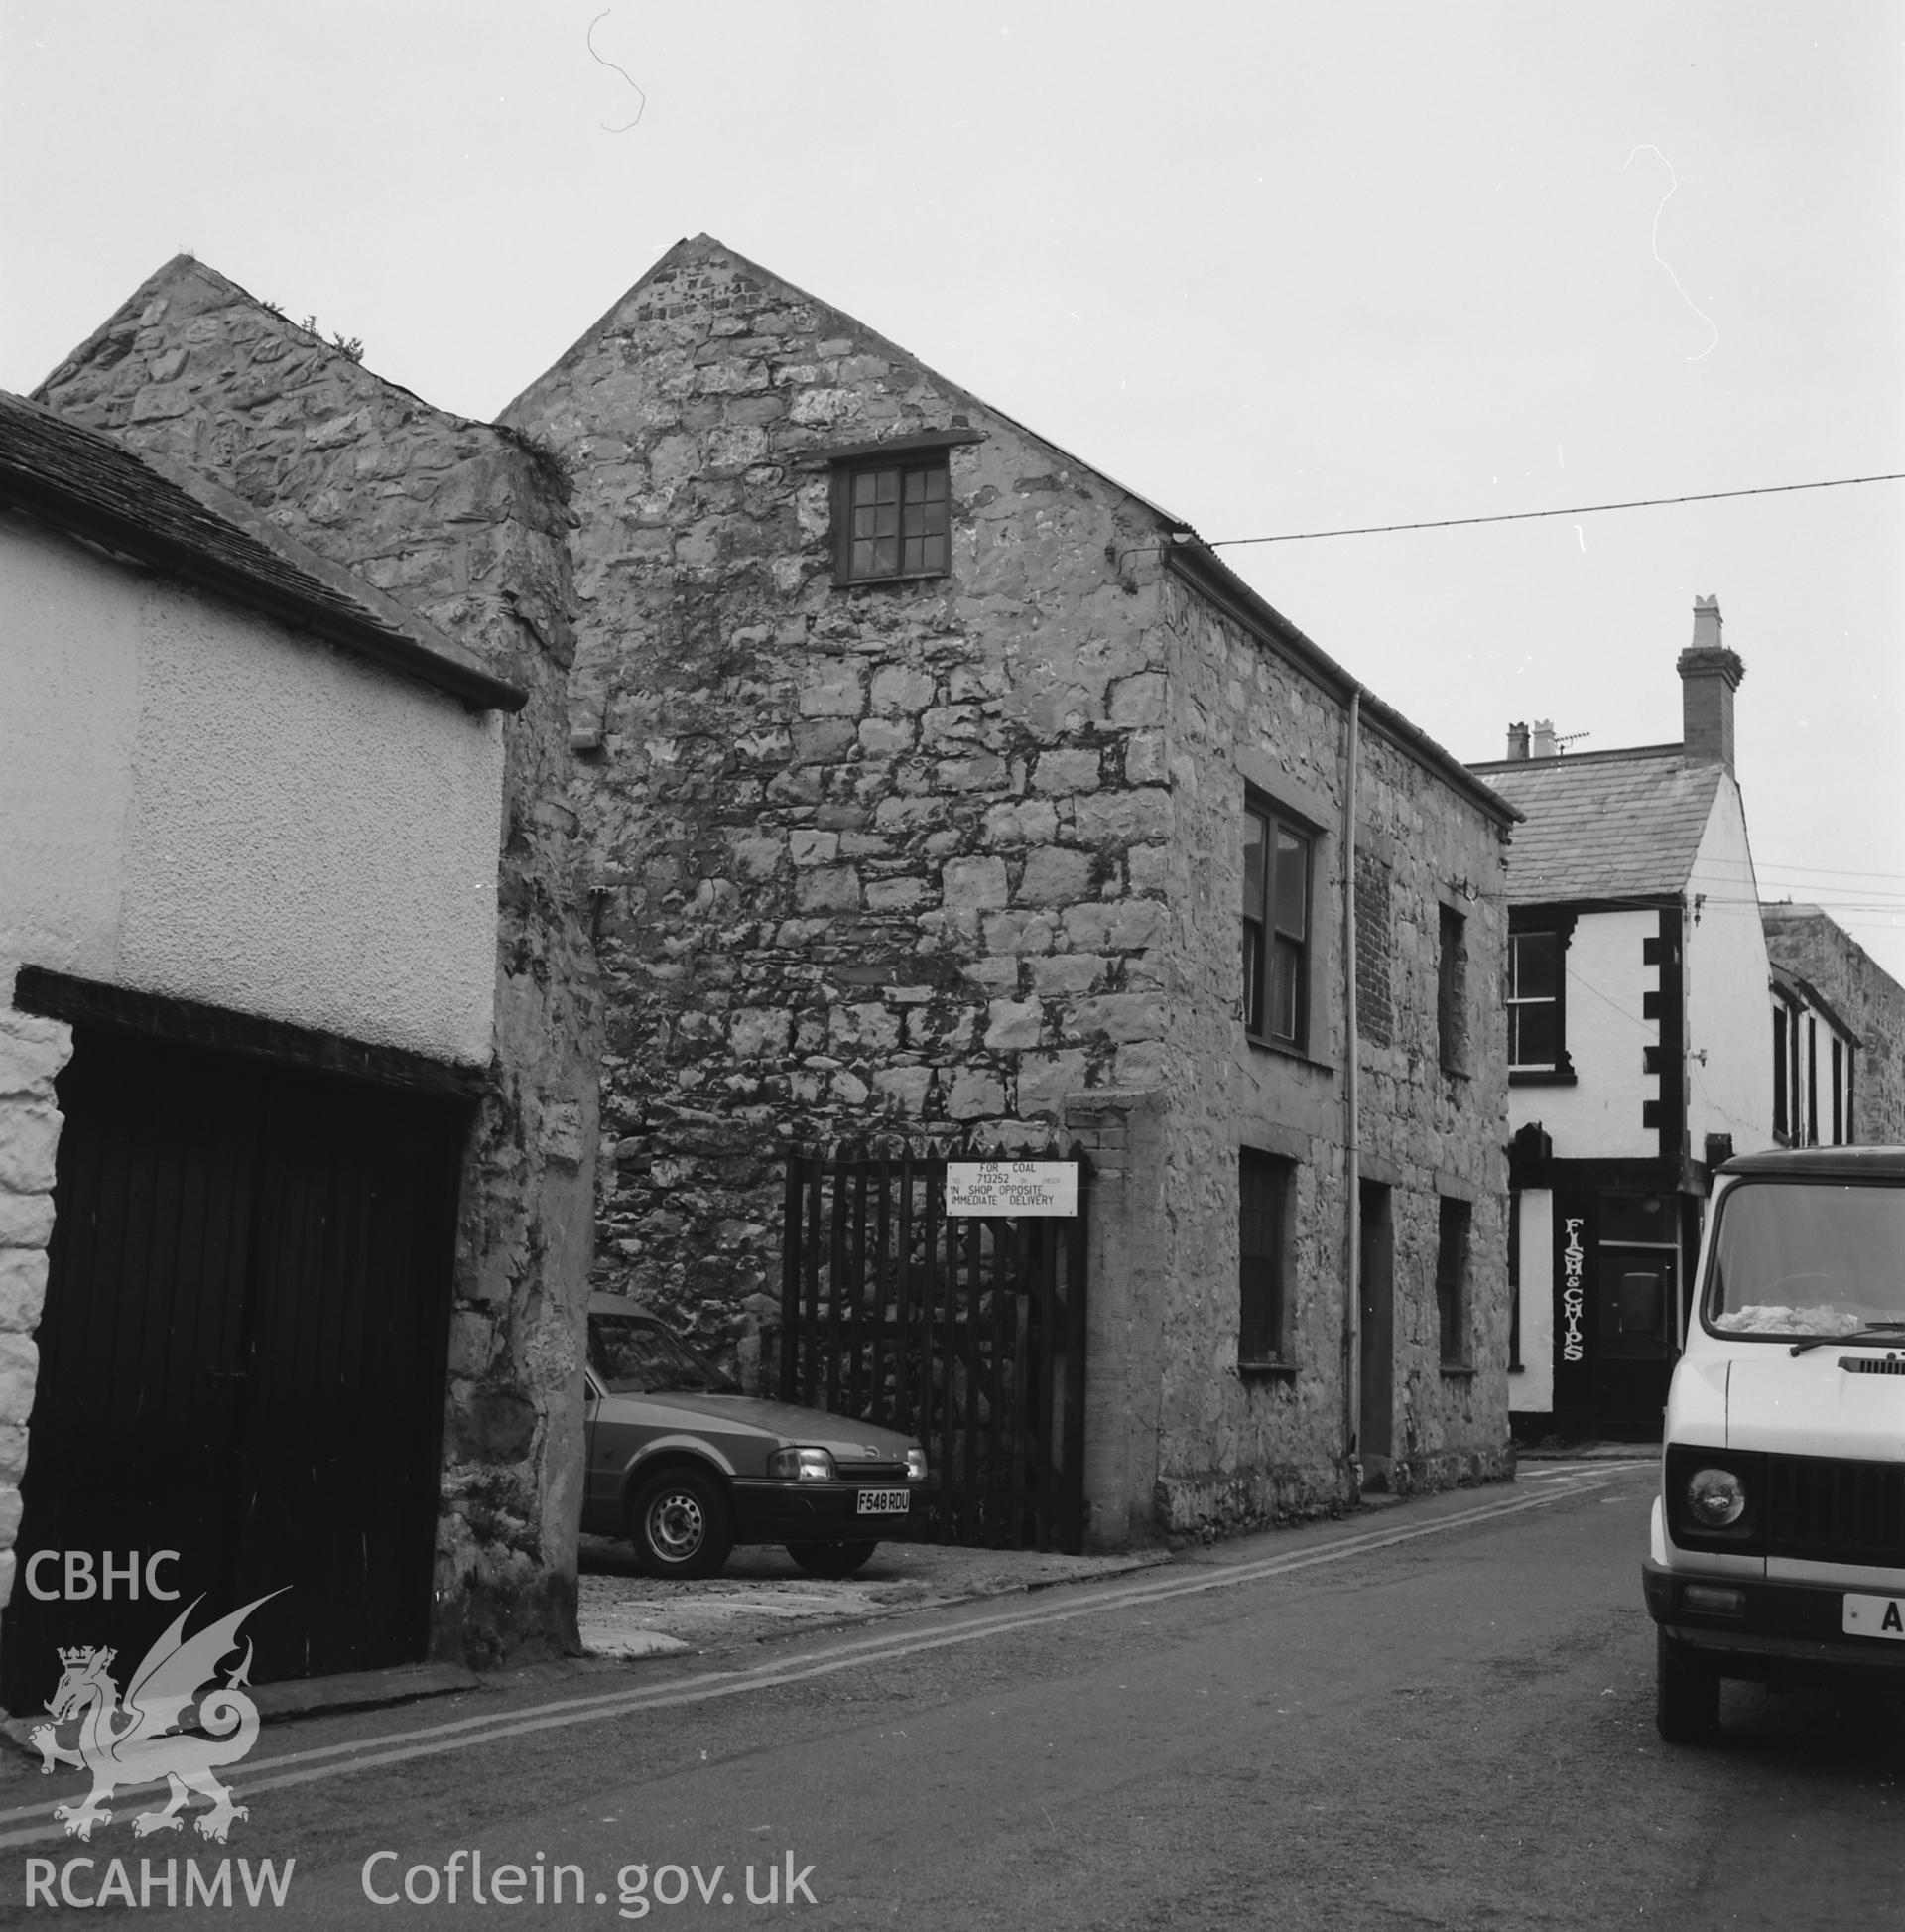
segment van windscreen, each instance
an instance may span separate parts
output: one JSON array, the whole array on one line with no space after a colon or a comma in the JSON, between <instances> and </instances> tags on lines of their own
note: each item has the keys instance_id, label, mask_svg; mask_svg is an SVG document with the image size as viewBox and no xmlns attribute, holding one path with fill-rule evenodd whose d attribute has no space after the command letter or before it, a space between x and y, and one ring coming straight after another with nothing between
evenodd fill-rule
<instances>
[{"instance_id":1,"label":"van windscreen","mask_svg":"<svg viewBox=\"0 0 1905 1932\"><path fill-rule=\"evenodd\" d=\"M1822 1182L1741 1181L1721 1200L1706 1303L1707 1321L1714 1330L1726 1334L1775 1337L1835 1337L1905 1320L1905 1188Z\"/></svg>"}]
</instances>

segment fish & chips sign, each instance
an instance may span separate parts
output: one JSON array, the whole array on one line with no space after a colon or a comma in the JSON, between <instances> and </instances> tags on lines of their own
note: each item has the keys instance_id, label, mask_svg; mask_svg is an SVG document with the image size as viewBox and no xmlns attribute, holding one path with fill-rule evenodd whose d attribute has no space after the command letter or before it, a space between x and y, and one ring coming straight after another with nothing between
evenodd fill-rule
<instances>
[{"instance_id":1,"label":"fish & chips sign","mask_svg":"<svg viewBox=\"0 0 1905 1932\"><path fill-rule=\"evenodd\" d=\"M1564 1326L1562 1357L1565 1362L1580 1362L1585 1356L1582 1323L1585 1303L1585 1255L1580 1238L1583 1217L1568 1217L1565 1222L1567 1243L1563 1251L1564 1283L1562 1299Z\"/></svg>"}]
</instances>

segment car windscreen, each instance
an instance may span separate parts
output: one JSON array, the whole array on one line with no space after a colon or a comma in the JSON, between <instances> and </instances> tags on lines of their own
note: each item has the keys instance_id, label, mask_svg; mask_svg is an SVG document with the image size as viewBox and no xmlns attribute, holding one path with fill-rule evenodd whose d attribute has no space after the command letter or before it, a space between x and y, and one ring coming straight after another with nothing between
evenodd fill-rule
<instances>
[{"instance_id":1,"label":"car windscreen","mask_svg":"<svg viewBox=\"0 0 1905 1932\"><path fill-rule=\"evenodd\" d=\"M1711 1329L1728 1335L1778 1337L1837 1337L1905 1322L1905 1188L1818 1181L1753 1180L1737 1183L1720 1201L1705 1312Z\"/></svg>"},{"instance_id":2,"label":"car windscreen","mask_svg":"<svg viewBox=\"0 0 1905 1932\"><path fill-rule=\"evenodd\" d=\"M653 1322L611 1315L591 1314L588 1325L590 1367L606 1391L615 1394L654 1393L664 1391L733 1392L733 1384L705 1358Z\"/></svg>"}]
</instances>

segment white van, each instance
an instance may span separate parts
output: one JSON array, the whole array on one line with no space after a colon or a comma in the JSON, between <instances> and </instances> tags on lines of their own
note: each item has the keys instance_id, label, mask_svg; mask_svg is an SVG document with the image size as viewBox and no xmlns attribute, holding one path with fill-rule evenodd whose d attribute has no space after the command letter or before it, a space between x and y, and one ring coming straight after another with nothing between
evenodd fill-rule
<instances>
[{"instance_id":1,"label":"white van","mask_svg":"<svg viewBox=\"0 0 1905 1932\"><path fill-rule=\"evenodd\" d=\"M1693 1741L1717 1728L1720 1679L1734 1676L1774 1684L1885 1674L1905 1689L1905 1147L1774 1151L1731 1159L1718 1172L1702 1249L1698 1288L1666 1409L1661 1482L1643 1575L1647 1607L1658 1627L1658 1729L1667 1741Z\"/></svg>"}]
</instances>

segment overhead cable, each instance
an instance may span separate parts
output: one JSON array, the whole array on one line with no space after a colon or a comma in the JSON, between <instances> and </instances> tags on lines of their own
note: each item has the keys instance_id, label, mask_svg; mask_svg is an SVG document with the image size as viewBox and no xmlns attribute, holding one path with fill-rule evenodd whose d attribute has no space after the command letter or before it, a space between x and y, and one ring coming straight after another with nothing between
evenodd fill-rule
<instances>
[{"instance_id":1,"label":"overhead cable","mask_svg":"<svg viewBox=\"0 0 1905 1932\"><path fill-rule=\"evenodd\" d=\"M1373 534L1381 534L1586 515L1647 507L1656 507L1905 480L1905 472L1889 473L1649 499L1638 499L1589 505L1401 523L1213 540L1206 544L1208 549Z\"/></svg>"}]
</instances>

